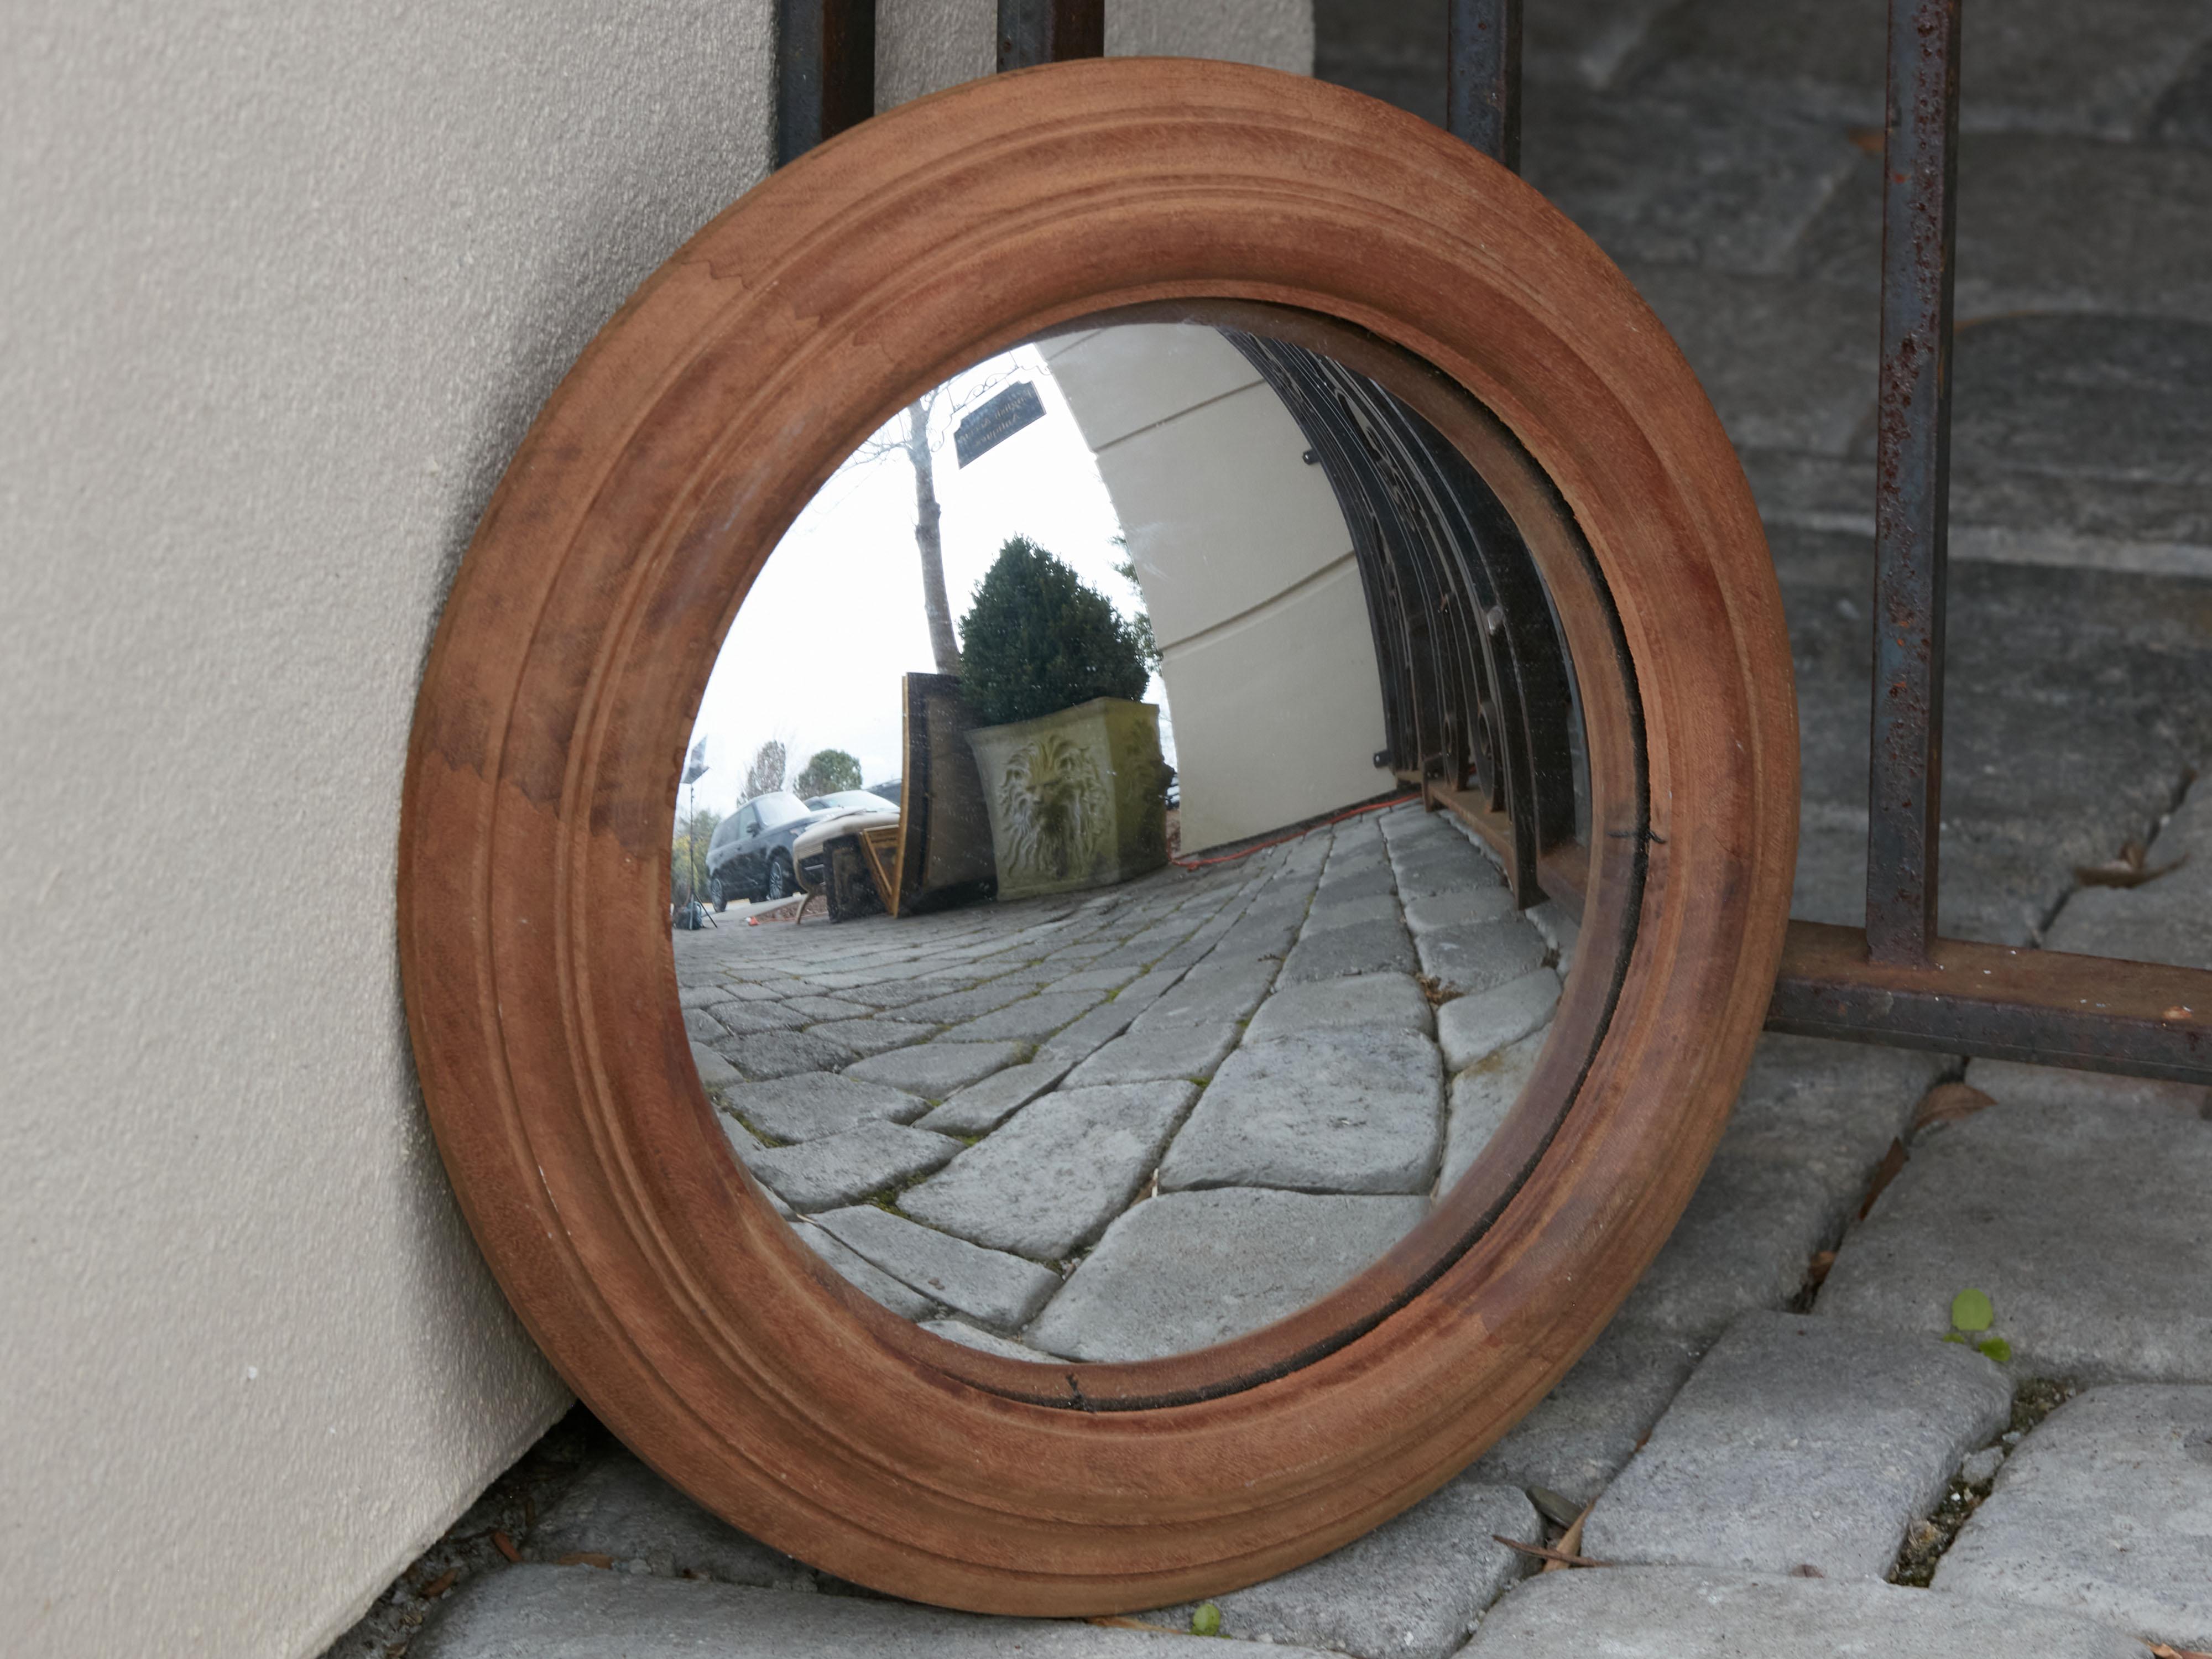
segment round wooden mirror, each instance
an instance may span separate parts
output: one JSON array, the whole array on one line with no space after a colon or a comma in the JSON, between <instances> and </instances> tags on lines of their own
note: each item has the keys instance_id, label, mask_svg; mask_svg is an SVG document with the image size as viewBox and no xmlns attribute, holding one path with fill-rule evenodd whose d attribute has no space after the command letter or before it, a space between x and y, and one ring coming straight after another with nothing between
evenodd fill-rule
<instances>
[{"instance_id":1,"label":"round wooden mirror","mask_svg":"<svg viewBox=\"0 0 2212 1659\"><path fill-rule=\"evenodd\" d=\"M1755 508L1721 426L1659 323L1597 248L1519 180L1414 118L1318 82L1216 64L1115 59L1000 76L910 105L820 148L748 195L684 247L602 331L541 414L489 508L442 619L417 714L403 830L402 966L426 1099L462 1205L507 1296L577 1394L661 1473L735 1524L813 1564L898 1595L981 1610L1076 1614L1152 1607L1263 1578L1352 1539L1447 1480L1534 1403L1602 1328L1687 1202L1741 1077L1778 961L1794 863L1796 747L1787 635ZM857 449L933 391L1023 350L1042 365L1080 337L1177 340L1185 330L1243 362L1310 447L1352 540L1387 717L1374 793L1404 802L1376 842L1437 834L1489 851L1513 903L1554 905L1579 921L1573 964L1521 1086L1449 1181L1431 1180L1358 1273L1265 1318L1112 1358L1026 1326L972 1342L867 1295L805 1236L830 1224L743 1127L744 1096L706 1087L671 933L672 826L696 717L722 644L781 543ZM813 842L821 885L840 847L888 913L976 883L901 874L896 849L928 802L912 776L872 854L862 830ZM912 1084L895 1128L923 1138L953 1093ZM1165 1183L1201 1194L1250 1176L1175 1176ZM1071 907L1035 920L1070 944Z\"/></svg>"}]
</instances>

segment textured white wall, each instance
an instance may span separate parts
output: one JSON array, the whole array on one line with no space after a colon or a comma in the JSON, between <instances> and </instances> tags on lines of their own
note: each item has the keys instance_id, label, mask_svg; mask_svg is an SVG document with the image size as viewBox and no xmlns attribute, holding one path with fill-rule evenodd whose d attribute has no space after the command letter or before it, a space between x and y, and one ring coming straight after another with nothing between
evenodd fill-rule
<instances>
[{"instance_id":1,"label":"textured white wall","mask_svg":"<svg viewBox=\"0 0 2212 1659\"><path fill-rule=\"evenodd\" d=\"M394 969L394 842L404 744L423 653L460 549L526 423L578 350L638 281L764 169L769 115L768 0L394 0L373 7L241 0L6 0L0 86L0 1640L10 1654L294 1656L316 1650L565 1405L564 1395L507 1314L458 1218L416 1096ZM1309 67L1305 0L1130 1L1116 9L1113 42ZM886 0L887 88L912 93L988 65L991 4Z\"/></svg>"},{"instance_id":2,"label":"textured white wall","mask_svg":"<svg viewBox=\"0 0 2212 1659\"><path fill-rule=\"evenodd\" d=\"M630 288L763 170L768 125L765 0L654 0L303 6L280 0L10 3L0 79L0 1645L12 1654L284 1656L313 1651L565 1406L565 1395L504 1308L459 1218L416 1096L394 970L394 842L404 745L424 650L451 573L493 483L543 397Z\"/></svg>"},{"instance_id":3,"label":"textured white wall","mask_svg":"<svg viewBox=\"0 0 2212 1659\"><path fill-rule=\"evenodd\" d=\"M1375 795L1392 784L1371 763L1386 734L1369 617L1347 526L1322 469L1303 462L1308 441L1280 400L1236 349L1212 329L1187 325L1121 325L1048 342L1044 353L1116 507L1158 644L1176 739L1182 847L1192 853L1283 827Z\"/></svg>"}]
</instances>

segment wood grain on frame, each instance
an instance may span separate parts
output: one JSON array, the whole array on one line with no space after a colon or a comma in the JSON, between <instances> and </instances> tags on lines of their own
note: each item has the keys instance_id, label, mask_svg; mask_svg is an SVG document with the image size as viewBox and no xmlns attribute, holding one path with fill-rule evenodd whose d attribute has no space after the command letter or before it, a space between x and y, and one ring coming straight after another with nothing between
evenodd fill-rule
<instances>
[{"instance_id":1,"label":"wood grain on frame","mask_svg":"<svg viewBox=\"0 0 2212 1659\"><path fill-rule=\"evenodd\" d=\"M1750 495L1719 422L1658 321L1599 250L1526 185L1441 131L1356 94L1269 71L1180 59L1054 64L953 89L863 124L775 174L675 254L596 338L538 417L489 506L445 611L418 706L404 807L400 923L410 1022L434 1127L469 1221L519 1315L582 1398L654 1467L735 1524L820 1566L896 1595L984 1610L1071 1615L1151 1607L1266 1577L1346 1542L1447 1480L1537 1401L1594 1336L1665 1239L1711 1152L1765 1010L1784 928L1796 826L1796 718L1779 599ZM1565 1106L1480 1233L1373 1269L1404 1280L1367 1328L1285 1351L1308 1363L1223 1370L1218 1349L1163 1363L1201 1382L1090 1411L1053 1395L1052 1368L959 1358L853 1291L798 1243L730 1157L689 1059L665 919L674 786L692 713L729 620L783 531L848 453L925 386L1045 328L1109 308L1204 300L1291 307L1424 366L1464 448L1488 434L1532 498L1557 491L1618 615L1613 641L1641 735L1639 787L1605 799L1592 843L1591 902L1638 877L1599 1035Z\"/></svg>"}]
</instances>

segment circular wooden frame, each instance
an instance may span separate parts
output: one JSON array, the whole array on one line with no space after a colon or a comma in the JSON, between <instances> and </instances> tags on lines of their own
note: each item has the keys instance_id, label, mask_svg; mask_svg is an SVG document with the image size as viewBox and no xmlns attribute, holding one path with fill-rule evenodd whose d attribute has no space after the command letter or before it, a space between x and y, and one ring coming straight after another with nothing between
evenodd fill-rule
<instances>
[{"instance_id":1,"label":"circular wooden frame","mask_svg":"<svg viewBox=\"0 0 2212 1659\"><path fill-rule=\"evenodd\" d=\"M1670 1231L1710 1155L1761 1021L1786 921L1796 832L1796 720L1781 605L1749 491L1719 423L1661 325L1597 248L1520 181L1421 121L1321 83L1218 63L1115 59L1007 75L920 101L835 140L755 190L673 257L600 334L540 415L489 506L444 614L417 711L403 815L400 927L410 1024L434 1126L465 1213L509 1299L567 1380L635 1449L713 1510L807 1561L900 1595L981 1610L1066 1614L1139 1609L1257 1580L1342 1544L1441 1485L1528 1409L1593 1339ZM1642 799L1607 798L1594 830L1593 864L1627 860L1635 881L1592 880L1634 908L1594 1053L1473 1231L1469 1179L1438 1208L1462 1212L1347 1286L1368 1316L1318 1315L1312 1342L1256 1333L1267 1364L1206 1353L1146 1367L1048 1368L991 1360L912 1332L820 1267L731 1162L690 1060L664 921L669 824L686 730L717 644L775 540L838 464L885 416L948 372L1077 316L1143 304L1241 301L1292 308L1425 366L1447 432L1563 501L1611 596L1641 723Z\"/></svg>"}]
</instances>

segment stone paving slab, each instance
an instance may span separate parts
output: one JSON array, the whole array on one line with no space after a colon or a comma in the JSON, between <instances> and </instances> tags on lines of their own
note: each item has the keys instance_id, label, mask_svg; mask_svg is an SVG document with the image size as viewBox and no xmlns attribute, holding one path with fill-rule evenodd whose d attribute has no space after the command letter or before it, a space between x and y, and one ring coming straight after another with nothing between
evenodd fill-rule
<instances>
[{"instance_id":1,"label":"stone paving slab","mask_svg":"<svg viewBox=\"0 0 2212 1659\"><path fill-rule=\"evenodd\" d=\"M1000 1331L1012 1331L1029 1321L1060 1287L1061 1280L1048 1268L1012 1255L980 1247L868 1205L830 1211L811 1218L814 1224L885 1273L950 1308Z\"/></svg>"},{"instance_id":2,"label":"stone paving slab","mask_svg":"<svg viewBox=\"0 0 2212 1659\"><path fill-rule=\"evenodd\" d=\"M1139 1204L1118 1218L1025 1337L1035 1345L1073 1358L1103 1361L1154 1358L1209 1346L1294 1313L1371 1264L1428 1212L1425 1198L1308 1194L1262 1189L1228 1188L1163 1194Z\"/></svg>"},{"instance_id":3,"label":"stone paving slab","mask_svg":"<svg viewBox=\"0 0 2212 1659\"><path fill-rule=\"evenodd\" d=\"M804 1243L844 1279L880 1304L909 1320L923 1322L940 1317L945 1310L939 1304L887 1273L807 1219L800 1219L794 1228Z\"/></svg>"},{"instance_id":4,"label":"stone paving slab","mask_svg":"<svg viewBox=\"0 0 2212 1659\"><path fill-rule=\"evenodd\" d=\"M1097 1626L1081 1621L1045 1621L947 1613L890 1600L754 1589L574 1567L524 1565L493 1574L452 1596L441 1615L409 1646L410 1659L1133 1659L1186 1652L1188 1638Z\"/></svg>"},{"instance_id":5,"label":"stone paving slab","mask_svg":"<svg viewBox=\"0 0 2212 1659\"><path fill-rule=\"evenodd\" d=\"M1488 922L1501 921L1516 915L1512 896L1502 885L1469 885L1407 900L1404 907L1405 921L1416 938L1442 929L1472 927Z\"/></svg>"},{"instance_id":6,"label":"stone paving slab","mask_svg":"<svg viewBox=\"0 0 2212 1659\"><path fill-rule=\"evenodd\" d=\"M2010 129L2127 138L2141 129L2152 100L2177 76L2209 27L2206 15L2187 0L2109 0L2087 9L2061 0L2008 0L1962 13L1960 125L1969 131ZM1674 8L1653 31L1639 57L1643 84L1656 88L1784 86L1800 106L1867 128L1883 122L1885 20L1881 6L1828 0L1706 0L1698 5Z\"/></svg>"},{"instance_id":7,"label":"stone paving slab","mask_svg":"<svg viewBox=\"0 0 2212 1659\"><path fill-rule=\"evenodd\" d=\"M1364 924L1382 924L1395 927L1400 923L1401 912L1388 866L1376 867L1376 890L1357 896L1339 897L1343 890L1323 888L1316 896L1304 925L1302 936L1309 939L1329 930Z\"/></svg>"},{"instance_id":8,"label":"stone paving slab","mask_svg":"<svg viewBox=\"0 0 2212 1659\"><path fill-rule=\"evenodd\" d=\"M1963 1659L1964 1656L2005 1656L2005 1659L2145 1659L2142 1647L2119 1632L2064 1613L1942 1595L1868 1580L1828 1581L1688 1568L1628 1567L1541 1575L1525 1580L1486 1616L1464 1659Z\"/></svg>"},{"instance_id":9,"label":"stone paving slab","mask_svg":"<svg viewBox=\"0 0 2212 1659\"><path fill-rule=\"evenodd\" d=\"M1444 1003L1437 1013L1437 1034L1448 1072L1455 1075L1547 1024L1555 1008L1561 988L1558 976L1550 969L1540 967L1497 986Z\"/></svg>"},{"instance_id":10,"label":"stone paving slab","mask_svg":"<svg viewBox=\"0 0 2212 1659\"><path fill-rule=\"evenodd\" d=\"M1435 1046L1425 1037L1402 1031L1337 1030L1247 1042L1224 1063L1159 1167L1162 1189L1237 1186L1346 1193L1411 1193L1430 1188L1438 1160L1441 1078Z\"/></svg>"},{"instance_id":11,"label":"stone paving slab","mask_svg":"<svg viewBox=\"0 0 2212 1659\"><path fill-rule=\"evenodd\" d=\"M2212 150L2212 47L2199 51L2195 61L2165 93L2146 124L2148 136L2159 142Z\"/></svg>"},{"instance_id":12,"label":"stone paving slab","mask_svg":"<svg viewBox=\"0 0 2212 1659\"><path fill-rule=\"evenodd\" d=\"M1071 1068L1054 1061L1038 1060L1005 1068L958 1091L917 1121L916 1127L948 1135L964 1136L987 1134L1033 1099L1054 1087Z\"/></svg>"},{"instance_id":13,"label":"stone paving slab","mask_svg":"<svg viewBox=\"0 0 2212 1659\"><path fill-rule=\"evenodd\" d=\"M1999 1474L1992 1494L1972 1516L1936 1570L1939 1590L2079 1613L2136 1635L2185 1649L2212 1650L2212 1386L2112 1385L2089 1390L2059 1407L2021 1441Z\"/></svg>"},{"instance_id":14,"label":"stone paving slab","mask_svg":"<svg viewBox=\"0 0 2212 1659\"><path fill-rule=\"evenodd\" d=\"M1878 363L1879 299L1863 289L1774 276L1742 276L1681 265L1637 264L1628 273L1684 352L1736 446L1841 457L1847 453L1873 411ZM1871 481L1860 502L1870 513Z\"/></svg>"},{"instance_id":15,"label":"stone paving slab","mask_svg":"<svg viewBox=\"0 0 2212 1659\"><path fill-rule=\"evenodd\" d=\"M1540 1030L1492 1053L1451 1079L1449 1086L1445 1142L1435 1191L1440 1195L1450 1189L1473 1164L1520 1098L1542 1052L1548 1033Z\"/></svg>"},{"instance_id":16,"label":"stone paving slab","mask_svg":"<svg viewBox=\"0 0 2212 1659\"><path fill-rule=\"evenodd\" d=\"M809 1212L846 1204L939 1168L962 1150L960 1141L877 1119L843 1132L783 1147L741 1153L746 1166L757 1178L799 1211Z\"/></svg>"},{"instance_id":17,"label":"stone paving slab","mask_svg":"<svg viewBox=\"0 0 2212 1659\"><path fill-rule=\"evenodd\" d=\"M2083 1381L2212 1382L2212 1124L2166 1112L2002 1103L1918 1139L1905 1169L1884 1192L1869 1219L1844 1241L1817 1304L1824 1314L1939 1334L1948 1328L1952 1297L1968 1286L1986 1291L1996 1309L1994 1333L2009 1342L2018 1372Z\"/></svg>"},{"instance_id":18,"label":"stone paving slab","mask_svg":"<svg viewBox=\"0 0 2212 1659\"><path fill-rule=\"evenodd\" d=\"M1559 86L1524 105L1522 155L1525 176L1615 259L1694 264L1723 270L1755 273L1782 270L1797 240L1854 162L1866 159L1850 143L1839 123L1806 116L1783 94L1747 89L1698 90L1666 97L1617 98Z\"/></svg>"},{"instance_id":19,"label":"stone paving slab","mask_svg":"<svg viewBox=\"0 0 2212 1659\"><path fill-rule=\"evenodd\" d=\"M1030 996L977 1018L947 1028L938 1036L939 1042L990 1042L1009 1040L1039 1042L1069 1024L1103 999L1101 993L1047 993Z\"/></svg>"},{"instance_id":20,"label":"stone paving slab","mask_svg":"<svg viewBox=\"0 0 2212 1659\"><path fill-rule=\"evenodd\" d=\"M1224 1637L1303 1644L1367 1659L1441 1659L1461 1646L1489 1603L1537 1563L1496 1540L1498 1535L1536 1544L1544 1537L1541 1520L1523 1492L1461 1478L1349 1546L1272 1580L1218 1597ZM1147 1615L1150 1621L1187 1629L1196 1604L1186 1604Z\"/></svg>"},{"instance_id":21,"label":"stone paving slab","mask_svg":"<svg viewBox=\"0 0 2212 1659\"><path fill-rule=\"evenodd\" d=\"M1967 1065L1964 1080L2002 1103L2106 1109L2144 1109L2170 1111L2189 1117L2212 1118L2212 1086L2072 1069L1976 1059Z\"/></svg>"},{"instance_id":22,"label":"stone paving slab","mask_svg":"<svg viewBox=\"0 0 2212 1659\"><path fill-rule=\"evenodd\" d=\"M1449 829L1443 836L1393 847L1392 861L1398 890L1403 901L1409 903L1469 890L1486 891L1497 878L1496 868L1462 832Z\"/></svg>"},{"instance_id":23,"label":"stone paving slab","mask_svg":"<svg viewBox=\"0 0 2212 1659\"><path fill-rule=\"evenodd\" d=\"M1284 986L1366 973L1413 974L1418 966L1411 942L1401 921L1392 919L1363 921L1318 932L1304 931L1284 962L1279 981Z\"/></svg>"},{"instance_id":24,"label":"stone paving slab","mask_svg":"<svg viewBox=\"0 0 2212 1659\"><path fill-rule=\"evenodd\" d=\"M1716 1156L1670 1238L1625 1304L1620 1316L1708 1344L1746 1310L1781 1308L1801 1290L1814 1252L1833 1247L1861 1206L1873 1173L1943 1064L1940 1057L1851 1043L1771 1035L1761 1036Z\"/></svg>"},{"instance_id":25,"label":"stone paving slab","mask_svg":"<svg viewBox=\"0 0 2212 1659\"><path fill-rule=\"evenodd\" d=\"M1201 1027L1237 1023L1249 1019L1267 994L1274 976L1274 963L1238 963L1215 969L1203 964L1188 971L1138 1018L1132 1034L1141 1034L1170 1027Z\"/></svg>"},{"instance_id":26,"label":"stone paving slab","mask_svg":"<svg viewBox=\"0 0 2212 1659\"><path fill-rule=\"evenodd\" d=\"M922 1322L922 1328L946 1340L982 1352L1024 1361L1050 1363L1055 1357L1019 1342L1006 1339L957 1319L944 1318Z\"/></svg>"},{"instance_id":27,"label":"stone paving slab","mask_svg":"<svg viewBox=\"0 0 2212 1659\"><path fill-rule=\"evenodd\" d=\"M953 1158L941 1171L902 1194L899 1207L914 1218L982 1245L1041 1260L1058 1260L1094 1240L1133 1198L1200 1091L1188 1082L1150 1082L1121 1086L1063 1089L1033 1102L1001 1130Z\"/></svg>"},{"instance_id":28,"label":"stone paving slab","mask_svg":"<svg viewBox=\"0 0 2212 1659\"><path fill-rule=\"evenodd\" d=\"M1417 982L1409 975L1382 973L1309 981L1284 989L1267 999L1247 1024L1243 1041L1249 1045L1277 1037L1338 1030L1406 1032L1425 1036L1433 1034L1435 1014Z\"/></svg>"},{"instance_id":29,"label":"stone paving slab","mask_svg":"<svg viewBox=\"0 0 2212 1659\"><path fill-rule=\"evenodd\" d=\"M782 1000L744 1000L730 997L686 1013L686 1023L695 1036L717 1046L728 1036L745 1036L799 1029L808 1023L806 1017L785 1006Z\"/></svg>"},{"instance_id":30,"label":"stone paving slab","mask_svg":"<svg viewBox=\"0 0 2212 1659\"><path fill-rule=\"evenodd\" d=\"M726 1038L718 1046L719 1051L748 1079L759 1082L805 1073L834 1069L857 1059L854 1050L813 1031L772 1031L761 1034Z\"/></svg>"},{"instance_id":31,"label":"stone paving slab","mask_svg":"<svg viewBox=\"0 0 2212 1659\"><path fill-rule=\"evenodd\" d=\"M1171 1025L1140 1030L1135 1028L1101 1047L1069 1073L1063 1086L1071 1089L1166 1080L1209 1079L1237 1044L1238 1029L1234 1024L1224 1022L1208 1025Z\"/></svg>"},{"instance_id":32,"label":"stone paving slab","mask_svg":"<svg viewBox=\"0 0 2212 1659\"><path fill-rule=\"evenodd\" d=\"M1125 1032L1149 1003L1141 995L1127 1001L1118 996L1086 1014L1035 1050L1034 1063L1051 1065L1066 1070L1073 1067Z\"/></svg>"},{"instance_id":33,"label":"stone paving slab","mask_svg":"<svg viewBox=\"0 0 2212 1659\"><path fill-rule=\"evenodd\" d=\"M806 1141L848 1131L867 1122L881 1120L905 1123L924 1109L920 1098L894 1089L831 1073L812 1073L730 1089L725 1096L725 1107L760 1133L783 1142Z\"/></svg>"},{"instance_id":34,"label":"stone paving slab","mask_svg":"<svg viewBox=\"0 0 2212 1659\"><path fill-rule=\"evenodd\" d=\"M1930 1512L1966 1453L1990 1439L2007 1422L2013 1389L1996 1365L1966 1346L1808 1316L1753 1312L1740 1318L1705 1357L1651 1432L1651 1437L1598 1500L1583 1534L1585 1554L1613 1562L1725 1567L1786 1573L1808 1565L1826 1577L1882 1577L1894 1564L1908 1524Z\"/></svg>"},{"instance_id":35,"label":"stone paving slab","mask_svg":"<svg viewBox=\"0 0 2212 1659\"><path fill-rule=\"evenodd\" d=\"M1540 933L1516 918L1491 923L1436 929L1417 936L1417 950L1422 970L1450 993L1462 996L1486 992L1545 966L1547 946Z\"/></svg>"},{"instance_id":36,"label":"stone paving slab","mask_svg":"<svg viewBox=\"0 0 2212 1659\"><path fill-rule=\"evenodd\" d=\"M2057 137L2015 132L1964 134L1960 143L1955 307L1961 321L2024 312L2090 311L2212 320L2212 154L2183 148L2088 143ZM1873 289L1879 283L1880 162L1871 155L1856 155L1790 258L1798 275Z\"/></svg>"},{"instance_id":37,"label":"stone paving slab","mask_svg":"<svg viewBox=\"0 0 2212 1659\"><path fill-rule=\"evenodd\" d=\"M935 1026L880 1018L868 1018L829 1022L810 1028L810 1034L821 1036L840 1043L864 1058L926 1040L938 1030Z\"/></svg>"},{"instance_id":38,"label":"stone paving slab","mask_svg":"<svg viewBox=\"0 0 2212 1659\"><path fill-rule=\"evenodd\" d=\"M1950 575L1945 811L1942 907L1948 934L2027 945L2070 890L2073 866L2107 860L2168 807L2185 769L2212 755L2212 635L2203 626L2204 583L2097 570L1954 564ZM1795 915L1856 924L1863 921L1872 550L1867 538L1776 527L1769 532L1789 618L1798 683L1804 802Z\"/></svg>"},{"instance_id":39,"label":"stone paving slab","mask_svg":"<svg viewBox=\"0 0 2212 1659\"><path fill-rule=\"evenodd\" d=\"M2049 948L2095 955L2112 955L2201 969L2212 966L2212 783L2197 785L2150 840L2146 862L2149 869L2166 868L2166 873L2133 889L2087 887L2070 895L2049 933ZM2212 1011L2197 1011L2197 1018L2212 1018Z\"/></svg>"},{"instance_id":40,"label":"stone paving slab","mask_svg":"<svg viewBox=\"0 0 2212 1659\"><path fill-rule=\"evenodd\" d=\"M848 1066L844 1075L861 1081L880 1083L927 1099L942 1100L1022 1058L1026 1045L1012 1042L993 1042L929 1043L898 1049Z\"/></svg>"},{"instance_id":41,"label":"stone paving slab","mask_svg":"<svg viewBox=\"0 0 2212 1659\"><path fill-rule=\"evenodd\" d=\"M696 1041L690 1045L693 1060L703 1090L710 1095L717 1094L744 1083L743 1076L715 1051Z\"/></svg>"},{"instance_id":42,"label":"stone paving slab","mask_svg":"<svg viewBox=\"0 0 2212 1659\"><path fill-rule=\"evenodd\" d=\"M586 1468L540 1517L530 1540L534 1557L549 1563L569 1553L600 1553L613 1559L618 1571L647 1572L661 1577L696 1577L726 1583L781 1589L812 1589L815 1577L809 1568L743 1533L697 1505L625 1449L612 1448Z\"/></svg>"},{"instance_id":43,"label":"stone paving slab","mask_svg":"<svg viewBox=\"0 0 2212 1659\"><path fill-rule=\"evenodd\" d=\"M1616 1318L1553 1389L1468 1470L1470 1478L1524 1488L1541 1485L1582 1505L1596 1498L1632 1457L1693 1369L1701 1348L1685 1339Z\"/></svg>"}]
</instances>

